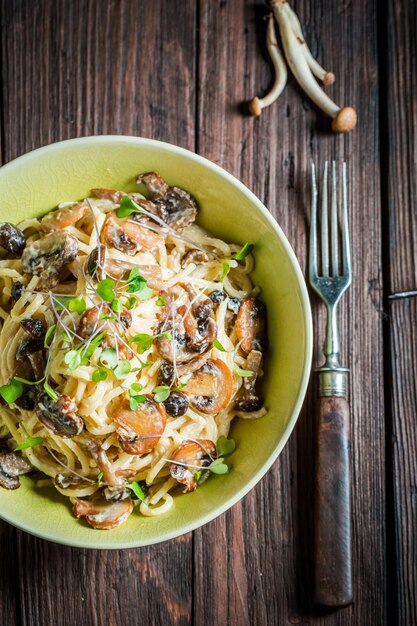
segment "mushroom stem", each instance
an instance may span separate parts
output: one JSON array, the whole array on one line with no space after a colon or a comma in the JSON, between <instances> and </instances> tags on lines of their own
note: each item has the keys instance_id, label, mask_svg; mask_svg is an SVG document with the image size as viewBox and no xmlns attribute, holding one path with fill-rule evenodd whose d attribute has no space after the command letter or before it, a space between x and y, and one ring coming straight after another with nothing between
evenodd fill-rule
<instances>
[{"instance_id":1,"label":"mushroom stem","mask_svg":"<svg viewBox=\"0 0 417 626\"><path fill-rule=\"evenodd\" d=\"M319 86L313 76L312 69L306 57L304 40L300 40L294 30L294 18L291 17L292 11L286 0L272 0L272 5L274 14L280 29L281 37L287 62L297 81L305 92L316 105L325 113L333 119L332 128L335 132L348 132L356 126L357 119L355 110L350 107L341 108L330 99Z\"/></svg>"},{"instance_id":2,"label":"mushroom stem","mask_svg":"<svg viewBox=\"0 0 417 626\"><path fill-rule=\"evenodd\" d=\"M281 94L287 82L287 69L283 55L278 46L276 35L273 15L271 13L268 17L267 38L267 48L274 67L275 75L274 83L269 93L263 98L254 97L249 104L249 110L251 114L257 116L261 115L262 109L273 103Z\"/></svg>"},{"instance_id":3,"label":"mushroom stem","mask_svg":"<svg viewBox=\"0 0 417 626\"><path fill-rule=\"evenodd\" d=\"M326 86L333 84L335 80L335 75L331 72L326 71L317 61L313 56L305 41L300 22L296 14L291 7L287 4L288 15L291 22L294 33L298 40L301 46L301 49L312 72Z\"/></svg>"}]
</instances>

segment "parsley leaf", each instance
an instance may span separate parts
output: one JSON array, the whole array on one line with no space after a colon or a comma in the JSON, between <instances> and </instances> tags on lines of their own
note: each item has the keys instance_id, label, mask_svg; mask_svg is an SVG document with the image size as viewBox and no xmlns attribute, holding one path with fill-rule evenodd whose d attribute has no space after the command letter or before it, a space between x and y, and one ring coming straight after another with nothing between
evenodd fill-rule
<instances>
[{"instance_id":1,"label":"parsley leaf","mask_svg":"<svg viewBox=\"0 0 417 626\"><path fill-rule=\"evenodd\" d=\"M108 374L105 369L101 368L98 368L93 372L92 376L92 380L97 383L101 381L107 380Z\"/></svg>"},{"instance_id":2,"label":"parsley leaf","mask_svg":"<svg viewBox=\"0 0 417 626\"><path fill-rule=\"evenodd\" d=\"M222 457L232 453L235 449L236 448L236 444L234 440L232 439L226 439L228 438L222 435L223 436L220 436L217 442L217 450L218 454Z\"/></svg>"},{"instance_id":3,"label":"parsley leaf","mask_svg":"<svg viewBox=\"0 0 417 626\"><path fill-rule=\"evenodd\" d=\"M239 252L234 254L232 254L232 258L236 260L241 261L243 260L250 254L254 247L254 245L246 242Z\"/></svg>"},{"instance_id":4,"label":"parsley leaf","mask_svg":"<svg viewBox=\"0 0 417 626\"><path fill-rule=\"evenodd\" d=\"M70 302L69 300L68 307L69 311L79 313L77 314L81 315L86 311L87 307L84 298L82 296L71 299Z\"/></svg>"},{"instance_id":5,"label":"parsley leaf","mask_svg":"<svg viewBox=\"0 0 417 626\"><path fill-rule=\"evenodd\" d=\"M56 329L56 324L54 324L47 329L44 340L44 347L47 348L51 345Z\"/></svg>"},{"instance_id":6,"label":"parsley leaf","mask_svg":"<svg viewBox=\"0 0 417 626\"><path fill-rule=\"evenodd\" d=\"M12 403L22 395L23 391L23 385L21 381L16 379L17 378L12 378L11 382L8 384L0 387L0 394L3 399L8 403Z\"/></svg>"},{"instance_id":7,"label":"parsley leaf","mask_svg":"<svg viewBox=\"0 0 417 626\"><path fill-rule=\"evenodd\" d=\"M251 370L246 370L237 366L235 367L235 371L239 377L250 377L254 375L254 372Z\"/></svg>"},{"instance_id":8,"label":"parsley leaf","mask_svg":"<svg viewBox=\"0 0 417 626\"><path fill-rule=\"evenodd\" d=\"M97 286L97 292L100 297L107 302L111 302L114 300L115 296L114 292L115 281L107 278L100 281Z\"/></svg>"},{"instance_id":9,"label":"parsley leaf","mask_svg":"<svg viewBox=\"0 0 417 626\"><path fill-rule=\"evenodd\" d=\"M35 437L27 436L23 442L16 447L15 446L14 451L24 450L25 449L33 447L39 445L43 443L44 439L43 437Z\"/></svg>"},{"instance_id":10,"label":"parsley leaf","mask_svg":"<svg viewBox=\"0 0 417 626\"><path fill-rule=\"evenodd\" d=\"M222 352L228 352L221 343L218 339L214 339L213 342L213 346L218 350Z\"/></svg>"},{"instance_id":11,"label":"parsley leaf","mask_svg":"<svg viewBox=\"0 0 417 626\"><path fill-rule=\"evenodd\" d=\"M153 389L154 399L157 403L165 401L169 396L171 392L171 388L169 386L165 385L160 385L162 386L158 386Z\"/></svg>"},{"instance_id":12,"label":"parsley leaf","mask_svg":"<svg viewBox=\"0 0 417 626\"><path fill-rule=\"evenodd\" d=\"M120 201L120 207L117 211L117 217L121 218L126 217L135 212L142 212L142 208L128 196L123 196Z\"/></svg>"},{"instance_id":13,"label":"parsley leaf","mask_svg":"<svg viewBox=\"0 0 417 626\"><path fill-rule=\"evenodd\" d=\"M143 490L139 484L135 480L128 485L133 492L137 498L143 502L145 501L145 494Z\"/></svg>"}]
</instances>

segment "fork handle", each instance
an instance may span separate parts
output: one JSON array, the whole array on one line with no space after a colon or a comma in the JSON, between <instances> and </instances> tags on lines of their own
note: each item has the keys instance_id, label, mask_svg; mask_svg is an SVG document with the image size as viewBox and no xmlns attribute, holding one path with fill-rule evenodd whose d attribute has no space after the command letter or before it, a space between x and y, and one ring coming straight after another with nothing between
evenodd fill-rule
<instances>
[{"instance_id":1,"label":"fork handle","mask_svg":"<svg viewBox=\"0 0 417 626\"><path fill-rule=\"evenodd\" d=\"M317 604L334 607L345 606L352 602L351 538L350 483L349 452L349 404L344 397L320 397L318 403L318 418L315 514L315 586L314 599Z\"/></svg>"}]
</instances>

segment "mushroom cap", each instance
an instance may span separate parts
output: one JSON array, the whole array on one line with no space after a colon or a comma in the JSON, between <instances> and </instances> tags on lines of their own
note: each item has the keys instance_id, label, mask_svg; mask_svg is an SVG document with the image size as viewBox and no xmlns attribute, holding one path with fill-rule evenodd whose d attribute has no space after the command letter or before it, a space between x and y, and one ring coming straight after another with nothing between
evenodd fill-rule
<instances>
[{"instance_id":1,"label":"mushroom cap","mask_svg":"<svg viewBox=\"0 0 417 626\"><path fill-rule=\"evenodd\" d=\"M260 104L259 98L255 96L256 97L252 98L248 105L250 114L256 116L260 116L262 111L262 108Z\"/></svg>"},{"instance_id":2,"label":"mushroom cap","mask_svg":"<svg viewBox=\"0 0 417 626\"><path fill-rule=\"evenodd\" d=\"M332 131L339 133L345 133L349 132L354 129L357 123L357 115L355 110L351 107L345 107L341 109L332 122Z\"/></svg>"},{"instance_id":3,"label":"mushroom cap","mask_svg":"<svg viewBox=\"0 0 417 626\"><path fill-rule=\"evenodd\" d=\"M327 72L324 77L323 80L323 84L326 86L332 85L335 81L335 75L331 72Z\"/></svg>"}]
</instances>

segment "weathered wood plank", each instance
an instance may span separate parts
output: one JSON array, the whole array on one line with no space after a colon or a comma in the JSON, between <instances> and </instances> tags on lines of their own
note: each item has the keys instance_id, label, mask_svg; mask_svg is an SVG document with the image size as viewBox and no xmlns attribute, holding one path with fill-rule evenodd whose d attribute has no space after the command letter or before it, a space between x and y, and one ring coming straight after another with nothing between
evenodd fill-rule
<instances>
[{"instance_id":1,"label":"weathered wood plank","mask_svg":"<svg viewBox=\"0 0 417 626\"><path fill-rule=\"evenodd\" d=\"M391 303L390 310L392 389L392 459L394 482L394 506L396 563L396 577L397 605L394 610L398 611L397 626L406 626L417 623L417 544L416 533L417 455L417 392L416 388L417 368L417 353L416 344L413 339L417 322L417 299L412 298L405 300L396 300Z\"/></svg>"},{"instance_id":2,"label":"weathered wood plank","mask_svg":"<svg viewBox=\"0 0 417 626\"><path fill-rule=\"evenodd\" d=\"M417 6L415 2L387 2L384 23L388 38L387 47L382 50L387 69L386 85L386 117L384 121L386 134L384 142L385 147L383 196L389 211L389 267L390 281L389 288L392 293L417 289L417 180L416 176L417 156L417 101L415 93L415 78L417 74L417 40L415 35L417 27Z\"/></svg>"},{"instance_id":3,"label":"weathered wood plank","mask_svg":"<svg viewBox=\"0 0 417 626\"><path fill-rule=\"evenodd\" d=\"M19 568L16 544L16 533L15 529L0 520L0 562L1 566L0 583L0 623L6 626L16 626L20 623L19 618L19 588L18 584Z\"/></svg>"},{"instance_id":4,"label":"weathered wood plank","mask_svg":"<svg viewBox=\"0 0 417 626\"><path fill-rule=\"evenodd\" d=\"M47 0L39 4L26 0L3 1L1 5L2 25L2 79L4 134L3 156L6 161L49 142L89 134L127 134L149 136L194 149L196 51L195 47L196 5L194 0L169 2L77 0ZM146 549L117 552L98 552L58 547L19 532L19 557L22 622L27 626L43 624L76 625L118 625L135 626L141 621L151 624L189 624L192 608L192 536L188 535L172 542ZM10 555L6 550L1 557L1 585L12 585L4 574ZM13 595L9 594L8 606L13 616ZM6 538L15 532L5 528Z\"/></svg>"},{"instance_id":5,"label":"weathered wood plank","mask_svg":"<svg viewBox=\"0 0 417 626\"><path fill-rule=\"evenodd\" d=\"M318 5L300 1L295 4L313 51L337 76L332 92L337 101L357 107L360 127L348 137L336 137L327 133L328 124L307 101L292 78L279 101L255 120L243 115L241 103L266 91L272 80L270 64L262 56L264 30L261 19L264 5L221 0L200 5L200 46L198 152L225 167L255 191L279 221L305 267L309 195L309 169L312 158L322 165L325 158L347 158L349 171L350 211L354 265L354 286L345 298L340 313L343 361L351 366L352 437L354 574L355 605L327 616L313 609L311 602L312 572L313 447L314 435L313 401L311 392L295 434L273 469L240 505L234 507L228 514L195 533L195 623L250 624L342 624L385 623L384 556L384 442L382 389L370 381L382 380L382 351L380 246L378 104L375 2L341 4L323 0ZM317 347L321 345L324 327L323 309L314 298ZM361 49L361 64L353 62Z\"/></svg>"}]
</instances>

